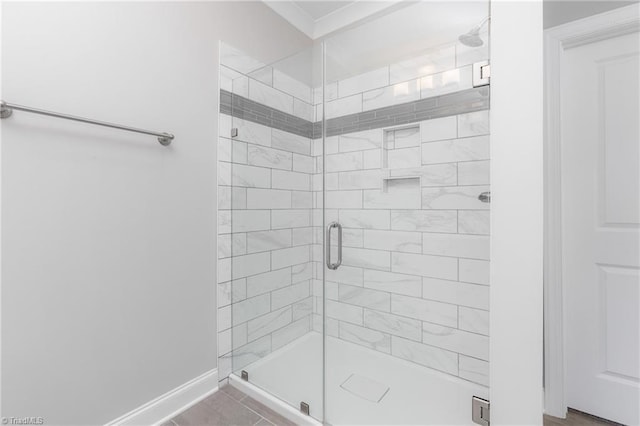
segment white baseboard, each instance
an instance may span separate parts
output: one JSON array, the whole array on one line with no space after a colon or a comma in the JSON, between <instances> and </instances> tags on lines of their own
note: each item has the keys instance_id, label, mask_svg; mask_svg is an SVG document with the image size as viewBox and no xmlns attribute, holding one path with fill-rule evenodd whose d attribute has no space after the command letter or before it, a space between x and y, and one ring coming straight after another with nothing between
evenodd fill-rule
<instances>
[{"instance_id":1,"label":"white baseboard","mask_svg":"<svg viewBox=\"0 0 640 426\"><path fill-rule=\"evenodd\" d=\"M213 369L193 379L154 399L110 422L105 426L119 426L130 425L143 426L158 425L170 419L218 390L218 374L217 369Z\"/></svg>"}]
</instances>

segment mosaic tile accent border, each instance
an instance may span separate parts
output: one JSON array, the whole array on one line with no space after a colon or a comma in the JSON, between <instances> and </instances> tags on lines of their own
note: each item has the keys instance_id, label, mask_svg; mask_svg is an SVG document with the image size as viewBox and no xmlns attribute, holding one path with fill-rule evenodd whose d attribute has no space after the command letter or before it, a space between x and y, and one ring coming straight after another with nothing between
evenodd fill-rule
<instances>
[{"instance_id":1,"label":"mosaic tile accent border","mask_svg":"<svg viewBox=\"0 0 640 426\"><path fill-rule=\"evenodd\" d=\"M327 137L360 131L406 124L432 119L489 109L489 87L485 86L434 97L348 115L327 120ZM311 138L319 138L321 134L321 121L313 123L295 116L264 105L221 89L220 98L220 112L235 117L265 125L301 136Z\"/></svg>"}]
</instances>

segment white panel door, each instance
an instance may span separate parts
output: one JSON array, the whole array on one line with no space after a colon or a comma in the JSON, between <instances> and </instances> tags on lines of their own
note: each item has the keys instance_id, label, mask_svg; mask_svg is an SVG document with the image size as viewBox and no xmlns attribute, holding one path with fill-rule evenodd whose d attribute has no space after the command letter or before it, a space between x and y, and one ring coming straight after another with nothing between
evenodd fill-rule
<instances>
[{"instance_id":1,"label":"white panel door","mask_svg":"<svg viewBox=\"0 0 640 426\"><path fill-rule=\"evenodd\" d=\"M640 328L639 324L640 272L640 178L639 39L636 33L572 48L567 51L563 78L562 122L563 274L565 294L567 377L567 401L569 407L621 423L635 425L640 423Z\"/></svg>"}]
</instances>

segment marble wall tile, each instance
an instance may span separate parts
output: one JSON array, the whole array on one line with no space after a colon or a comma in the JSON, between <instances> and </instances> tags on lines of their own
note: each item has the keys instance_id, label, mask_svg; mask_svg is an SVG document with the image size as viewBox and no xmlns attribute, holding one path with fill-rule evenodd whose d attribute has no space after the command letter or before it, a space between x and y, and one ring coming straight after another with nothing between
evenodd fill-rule
<instances>
[{"instance_id":1,"label":"marble wall tile","mask_svg":"<svg viewBox=\"0 0 640 426\"><path fill-rule=\"evenodd\" d=\"M229 92L233 91L232 81L237 78L244 76L242 74L226 66L221 65L219 69L220 77L220 89L225 90Z\"/></svg>"},{"instance_id":2,"label":"marble wall tile","mask_svg":"<svg viewBox=\"0 0 640 426\"><path fill-rule=\"evenodd\" d=\"M308 85L295 79L283 72L277 69L274 69L273 74L273 87L278 89L299 99L302 100L308 104L312 103L311 87Z\"/></svg>"},{"instance_id":3,"label":"marble wall tile","mask_svg":"<svg viewBox=\"0 0 640 426\"><path fill-rule=\"evenodd\" d=\"M455 233L457 229L457 212L453 210L391 210L391 229L396 230L432 232L444 232Z\"/></svg>"},{"instance_id":4,"label":"marble wall tile","mask_svg":"<svg viewBox=\"0 0 640 426\"><path fill-rule=\"evenodd\" d=\"M247 233L247 249L248 253L260 252L289 247L292 245L292 234L290 229L283 230L272 230Z\"/></svg>"},{"instance_id":5,"label":"marble wall tile","mask_svg":"<svg viewBox=\"0 0 640 426\"><path fill-rule=\"evenodd\" d=\"M314 173L314 164L313 157L305 155L302 155L294 153L293 156L293 171L301 172L309 174Z\"/></svg>"},{"instance_id":6,"label":"marble wall tile","mask_svg":"<svg viewBox=\"0 0 640 426\"><path fill-rule=\"evenodd\" d=\"M231 140L223 137L218 137L218 147L217 151L218 155L218 161L231 162Z\"/></svg>"},{"instance_id":7,"label":"marble wall tile","mask_svg":"<svg viewBox=\"0 0 640 426\"><path fill-rule=\"evenodd\" d=\"M293 115L313 123L315 120L315 110L314 106L304 101L294 98L293 103Z\"/></svg>"},{"instance_id":8,"label":"marble wall tile","mask_svg":"<svg viewBox=\"0 0 640 426\"><path fill-rule=\"evenodd\" d=\"M453 281L449 281L425 277L423 280L423 291L422 289L423 298L433 300L464 306L487 310L489 309L489 287L484 285L471 284Z\"/></svg>"},{"instance_id":9,"label":"marble wall tile","mask_svg":"<svg viewBox=\"0 0 640 426\"><path fill-rule=\"evenodd\" d=\"M249 77L259 81L269 86L273 87L273 68L270 66L265 66L249 73L248 76Z\"/></svg>"},{"instance_id":10,"label":"marble wall tile","mask_svg":"<svg viewBox=\"0 0 640 426\"><path fill-rule=\"evenodd\" d=\"M423 235L422 248L422 253L427 254L467 258L489 260L489 237L476 235L424 233Z\"/></svg>"},{"instance_id":11,"label":"marble wall tile","mask_svg":"<svg viewBox=\"0 0 640 426\"><path fill-rule=\"evenodd\" d=\"M348 247L343 247L343 264L350 266L389 271L391 266L390 265L391 260L389 251L372 250Z\"/></svg>"},{"instance_id":12,"label":"marble wall tile","mask_svg":"<svg viewBox=\"0 0 640 426\"><path fill-rule=\"evenodd\" d=\"M454 280L458 279L458 259L454 258L437 256L413 254L407 253L391 252L391 271L406 274L445 279Z\"/></svg>"},{"instance_id":13,"label":"marble wall tile","mask_svg":"<svg viewBox=\"0 0 640 426\"><path fill-rule=\"evenodd\" d=\"M285 268L274 270L251 276L246 278L246 291L247 297L252 297L279 289L291 285L291 269L286 267Z\"/></svg>"},{"instance_id":14,"label":"marble wall tile","mask_svg":"<svg viewBox=\"0 0 640 426\"><path fill-rule=\"evenodd\" d=\"M310 175L305 173L295 172L280 170L271 170L272 180L271 178L272 188L285 189L304 191L309 191L311 187L310 180Z\"/></svg>"},{"instance_id":15,"label":"marble wall tile","mask_svg":"<svg viewBox=\"0 0 640 426\"><path fill-rule=\"evenodd\" d=\"M380 189L382 186L382 175L380 170L357 170L359 171L339 172L338 176L339 180L339 188L344 190L363 189Z\"/></svg>"},{"instance_id":16,"label":"marble wall tile","mask_svg":"<svg viewBox=\"0 0 640 426\"><path fill-rule=\"evenodd\" d=\"M445 186L453 186L457 184L457 164L448 163L446 164L436 164L404 169L391 170L389 174L393 177L412 176L418 176L420 179L420 183L422 187Z\"/></svg>"},{"instance_id":17,"label":"marble wall tile","mask_svg":"<svg viewBox=\"0 0 640 426\"><path fill-rule=\"evenodd\" d=\"M327 119L329 119L351 114L362 112L362 93L346 97L327 102L325 105L324 110ZM319 118L317 113L316 118L321 121L322 117L321 113Z\"/></svg>"},{"instance_id":18,"label":"marble wall tile","mask_svg":"<svg viewBox=\"0 0 640 426\"><path fill-rule=\"evenodd\" d=\"M233 140L231 148L232 152L231 153L233 163L240 164L247 164L248 160L248 143L240 141Z\"/></svg>"},{"instance_id":19,"label":"marble wall tile","mask_svg":"<svg viewBox=\"0 0 640 426\"><path fill-rule=\"evenodd\" d=\"M464 259L460 259L459 268L459 276L460 281L472 283L488 285L490 280L489 277L489 261L483 260Z\"/></svg>"},{"instance_id":20,"label":"marble wall tile","mask_svg":"<svg viewBox=\"0 0 640 426\"><path fill-rule=\"evenodd\" d=\"M440 47L441 48L432 49L425 53L406 60L395 63L390 65L390 83L395 83L405 81L455 68L456 52L454 44Z\"/></svg>"},{"instance_id":21,"label":"marble wall tile","mask_svg":"<svg viewBox=\"0 0 640 426\"><path fill-rule=\"evenodd\" d=\"M231 305L227 305L218 309L218 330L225 330L231 328L232 324L231 319Z\"/></svg>"},{"instance_id":22,"label":"marble wall tile","mask_svg":"<svg viewBox=\"0 0 640 426\"><path fill-rule=\"evenodd\" d=\"M363 283L364 287L373 289L397 294L401 294L409 296L420 297L422 293L422 279L418 276L394 273L382 271L377 271L366 269L363 276Z\"/></svg>"},{"instance_id":23,"label":"marble wall tile","mask_svg":"<svg viewBox=\"0 0 640 426\"><path fill-rule=\"evenodd\" d=\"M292 314L291 307L288 306L284 308L276 310L248 321L247 325L248 341L252 341L260 337L267 335L280 328L292 322Z\"/></svg>"},{"instance_id":24,"label":"marble wall tile","mask_svg":"<svg viewBox=\"0 0 640 426\"><path fill-rule=\"evenodd\" d=\"M311 139L277 129L272 129L272 135L271 146L289 152L307 155L310 155L311 151Z\"/></svg>"},{"instance_id":25,"label":"marble wall tile","mask_svg":"<svg viewBox=\"0 0 640 426\"><path fill-rule=\"evenodd\" d=\"M301 318L282 328L273 332L272 337L272 349L275 350L307 334L310 330L310 323L308 315L307 317Z\"/></svg>"},{"instance_id":26,"label":"marble wall tile","mask_svg":"<svg viewBox=\"0 0 640 426\"><path fill-rule=\"evenodd\" d=\"M420 122L420 136L422 142L431 142L440 140L457 139L457 116L447 116L449 117L444 117Z\"/></svg>"},{"instance_id":27,"label":"marble wall tile","mask_svg":"<svg viewBox=\"0 0 640 426\"><path fill-rule=\"evenodd\" d=\"M398 169L415 168L420 167L421 163L420 154L421 156L421 151L419 147L414 148L406 148L389 150L386 152L387 158L387 167L391 169Z\"/></svg>"},{"instance_id":28,"label":"marble wall tile","mask_svg":"<svg viewBox=\"0 0 640 426\"><path fill-rule=\"evenodd\" d=\"M295 303L307 298L310 296L310 285L309 281L294 284L289 287L274 291L271 296L272 298L272 309L278 309L285 306L290 306Z\"/></svg>"},{"instance_id":29,"label":"marble wall tile","mask_svg":"<svg viewBox=\"0 0 640 426\"><path fill-rule=\"evenodd\" d=\"M304 209L309 209L313 208L313 202L312 198L313 194L308 191L292 191L292 208L297 209L303 208Z\"/></svg>"},{"instance_id":30,"label":"marble wall tile","mask_svg":"<svg viewBox=\"0 0 640 426\"><path fill-rule=\"evenodd\" d=\"M393 208L402 209L419 209L421 205L421 201L420 188L417 181L413 182L406 180L392 180L387 182L387 191L375 190L363 190L363 205L365 209L389 209Z\"/></svg>"},{"instance_id":31,"label":"marble wall tile","mask_svg":"<svg viewBox=\"0 0 640 426\"><path fill-rule=\"evenodd\" d=\"M376 330L396 336L404 337L416 341L421 341L421 322L418 320L383 312L366 309L364 311L364 327L371 329Z\"/></svg>"},{"instance_id":32,"label":"marble wall tile","mask_svg":"<svg viewBox=\"0 0 640 426\"><path fill-rule=\"evenodd\" d=\"M306 227L311 225L310 211L307 209L292 209L290 210L275 210L271 212L271 229L295 228Z\"/></svg>"},{"instance_id":33,"label":"marble wall tile","mask_svg":"<svg viewBox=\"0 0 640 426\"><path fill-rule=\"evenodd\" d=\"M249 78L245 76L241 76L233 79L232 84L232 94L242 96L248 99L249 93Z\"/></svg>"},{"instance_id":34,"label":"marble wall tile","mask_svg":"<svg viewBox=\"0 0 640 426\"><path fill-rule=\"evenodd\" d=\"M219 186L230 186L232 183L232 167L231 163L219 162L218 164L217 177Z\"/></svg>"},{"instance_id":35,"label":"marble wall tile","mask_svg":"<svg viewBox=\"0 0 640 426\"><path fill-rule=\"evenodd\" d=\"M308 247L302 246L275 250L271 252L271 265L273 269L304 263L310 261L309 251Z\"/></svg>"},{"instance_id":36,"label":"marble wall tile","mask_svg":"<svg viewBox=\"0 0 640 426\"><path fill-rule=\"evenodd\" d=\"M363 156L363 169L379 169L382 165L382 154L380 149L375 149L371 150L366 150L362 152Z\"/></svg>"},{"instance_id":37,"label":"marble wall tile","mask_svg":"<svg viewBox=\"0 0 640 426\"><path fill-rule=\"evenodd\" d=\"M338 81L338 96L342 98L376 88L383 87L389 85L389 67L385 66L374 70L363 73Z\"/></svg>"},{"instance_id":38,"label":"marble wall tile","mask_svg":"<svg viewBox=\"0 0 640 426\"><path fill-rule=\"evenodd\" d=\"M364 230L364 247L372 249L393 251L413 253L422 253L422 234L417 232L397 231L375 230Z\"/></svg>"},{"instance_id":39,"label":"marble wall tile","mask_svg":"<svg viewBox=\"0 0 640 426\"><path fill-rule=\"evenodd\" d=\"M362 95L363 111L371 110L413 101L420 99L420 80L412 80L397 83L393 85L364 92Z\"/></svg>"},{"instance_id":40,"label":"marble wall tile","mask_svg":"<svg viewBox=\"0 0 640 426\"><path fill-rule=\"evenodd\" d=\"M236 371L268 355L271 351L271 336L265 336L236 349L235 349L232 356L233 370Z\"/></svg>"},{"instance_id":41,"label":"marble wall tile","mask_svg":"<svg viewBox=\"0 0 640 426\"><path fill-rule=\"evenodd\" d=\"M465 379L485 386L489 386L489 372L490 366L488 362L463 355L459 355L459 376Z\"/></svg>"},{"instance_id":42,"label":"marble wall tile","mask_svg":"<svg viewBox=\"0 0 640 426\"><path fill-rule=\"evenodd\" d=\"M292 312L293 320L295 321L301 318L308 316L312 314L312 305L313 299L311 296L292 304Z\"/></svg>"},{"instance_id":43,"label":"marble wall tile","mask_svg":"<svg viewBox=\"0 0 640 426\"><path fill-rule=\"evenodd\" d=\"M353 133L343 134L339 136L339 148L340 152L344 152L359 151L378 148L382 147L383 133L382 129L373 129Z\"/></svg>"},{"instance_id":44,"label":"marble wall tile","mask_svg":"<svg viewBox=\"0 0 640 426\"><path fill-rule=\"evenodd\" d=\"M232 259L232 278L234 279L241 278L265 272L270 270L270 266L271 256L269 252L259 253L240 256L234 256Z\"/></svg>"},{"instance_id":45,"label":"marble wall tile","mask_svg":"<svg viewBox=\"0 0 640 426\"><path fill-rule=\"evenodd\" d=\"M325 171L328 173L333 172L361 170L363 166L363 159L362 152L356 151L357 152L352 152L328 155L326 155L326 167Z\"/></svg>"},{"instance_id":46,"label":"marble wall tile","mask_svg":"<svg viewBox=\"0 0 640 426\"><path fill-rule=\"evenodd\" d=\"M306 228L300 228L292 229L292 245L295 246L305 245L309 245L313 243L312 230L311 226Z\"/></svg>"},{"instance_id":47,"label":"marble wall tile","mask_svg":"<svg viewBox=\"0 0 640 426\"><path fill-rule=\"evenodd\" d=\"M414 126L416 125L406 128L395 129L393 132L393 148L397 149L401 148L418 147L420 146L421 139L420 134L420 126Z\"/></svg>"},{"instance_id":48,"label":"marble wall tile","mask_svg":"<svg viewBox=\"0 0 640 426\"><path fill-rule=\"evenodd\" d=\"M489 235L490 229L490 212L487 210L460 210L458 213L458 233L468 234Z\"/></svg>"},{"instance_id":49,"label":"marble wall tile","mask_svg":"<svg viewBox=\"0 0 640 426\"><path fill-rule=\"evenodd\" d=\"M390 221L390 214L389 210L340 210L339 217L340 215L340 222L344 228L376 229L389 229Z\"/></svg>"},{"instance_id":50,"label":"marble wall tile","mask_svg":"<svg viewBox=\"0 0 640 426\"><path fill-rule=\"evenodd\" d=\"M351 324L344 322L340 322L339 327L339 337L344 340L352 342L362 346L382 352L387 353L391 353L391 336L388 334Z\"/></svg>"},{"instance_id":51,"label":"marble wall tile","mask_svg":"<svg viewBox=\"0 0 640 426\"><path fill-rule=\"evenodd\" d=\"M423 77L420 79L421 97L423 99L472 88L472 66L466 66Z\"/></svg>"},{"instance_id":52,"label":"marble wall tile","mask_svg":"<svg viewBox=\"0 0 640 426\"><path fill-rule=\"evenodd\" d=\"M239 118L235 117L229 120L229 128L227 132L221 135L225 137L230 137L231 127L238 129L238 135L233 139L240 141L266 146L271 146L271 128L260 124ZM225 116L223 113L221 116Z\"/></svg>"},{"instance_id":53,"label":"marble wall tile","mask_svg":"<svg viewBox=\"0 0 640 426\"><path fill-rule=\"evenodd\" d=\"M364 308L331 300L326 300L325 303L326 315L331 318L359 325L363 325L363 309Z\"/></svg>"},{"instance_id":54,"label":"marble wall tile","mask_svg":"<svg viewBox=\"0 0 640 426\"><path fill-rule=\"evenodd\" d=\"M304 281L310 280L312 277L312 265L311 261L306 263L298 264L291 266L291 275L292 283L298 283Z\"/></svg>"},{"instance_id":55,"label":"marble wall tile","mask_svg":"<svg viewBox=\"0 0 640 426\"><path fill-rule=\"evenodd\" d=\"M293 97L280 90L277 90L262 83L256 80L249 79L249 87L248 96L251 100L289 114L293 114Z\"/></svg>"},{"instance_id":56,"label":"marble wall tile","mask_svg":"<svg viewBox=\"0 0 640 426\"><path fill-rule=\"evenodd\" d=\"M463 307L459 307L458 316L458 328L464 330L485 335L489 335L489 311Z\"/></svg>"},{"instance_id":57,"label":"marble wall tile","mask_svg":"<svg viewBox=\"0 0 640 426\"><path fill-rule=\"evenodd\" d=\"M262 146L252 144L248 144L247 149L247 161L249 165L256 166L286 170L292 170L292 162L293 154L289 152Z\"/></svg>"},{"instance_id":58,"label":"marble wall tile","mask_svg":"<svg viewBox=\"0 0 640 426\"><path fill-rule=\"evenodd\" d=\"M422 164L445 163L463 161L484 160L489 159L489 140L488 136L473 137L426 143L422 144Z\"/></svg>"},{"instance_id":59,"label":"marble wall tile","mask_svg":"<svg viewBox=\"0 0 640 426\"><path fill-rule=\"evenodd\" d=\"M291 191L271 189L247 188L247 209L287 209L292 207L291 196Z\"/></svg>"},{"instance_id":60,"label":"marble wall tile","mask_svg":"<svg viewBox=\"0 0 640 426\"><path fill-rule=\"evenodd\" d=\"M242 323L270 312L270 294L266 293L258 296L246 299L232 305L232 316L234 325Z\"/></svg>"},{"instance_id":61,"label":"marble wall tile","mask_svg":"<svg viewBox=\"0 0 640 426\"><path fill-rule=\"evenodd\" d=\"M454 375L458 375L458 354L439 348L423 344L392 335L392 355L419 364Z\"/></svg>"},{"instance_id":62,"label":"marble wall tile","mask_svg":"<svg viewBox=\"0 0 640 426\"><path fill-rule=\"evenodd\" d=\"M453 351L462 354L488 361L489 359L489 338L485 336L431 323L423 322L423 343Z\"/></svg>"},{"instance_id":63,"label":"marble wall tile","mask_svg":"<svg viewBox=\"0 0 640 426\"><path fill-rule=\"evenodd\" d=\"M484 110L458 115L458 137L462 138L465 137L485 135L489 135L489 110Z\"/></svg>"},{"instance_id":64,"label":"marble wall tile","mask_svg":"<svg viewBox=\"0 0 640 426\"><path fill-rule=\"evenodd\" d=\"M341 265L337 270L333 270L327 269L324 270L325 276L327 281L338 283L355 285L356 286L363 286L363 269L356 267L351 267L347 265Z\"/></svg>"},{"instance_id":65,"label":"marble wall tile","mask_svg":"<svg viewBox=\"0 0 640 426\"><path fill-rule=\"evenodd\" d=\"M362 208L363 203L362 198L362 191L356 190L351 190L347 191L327 191L325 195L325 199L326 207L331 209L346 208Z\"/></svg>"},{"instance_id":66,"label":"marble wall tile","mask_svg":"<svg viewBox=\"0 0 640 426\"><path fill-rule=\"evenodd\" d=\"M365 288L358 286L354 286L342 284L339 287L339 291L338 300L342 302L377 310L382 311L389 312L391 304L391 297L390 293Z\"/></svg>"},{"instance_id":67,"label":"marble wall tile","mask_svg":"<svg viewBox=\"0 0 640 426\"><path fill-rule=\"evenodd\" d=\"M458 163L458 179L460 185L488 185L490 182L490 163L488 159L483 161L473 161Z\"/></svg>"},{"instance_id":68,"label":"marble wall tile","mask_svg":"<svg viewBox=\"0 0 640 426\"><path fill-rule=\"evenodd\" d=\"M238 164L233 164L231 168L232 174L232 182L233 186L261 188L270 188L271 184L271 172L268 168L250 166Z\"/></svg>"},{"instance_id":69,"label":"marble wall tile","mask_svg":"<svg viewBox=\"0 0 640 426\"><path fill-rule=\"evenodd\" d=\"M480 201L478 197L481 193L490 191L488 186L457 186L455 187L422 188L422 207L433 209L484 209L488 210L491 204Z\"/></svg>"},{"instance_id":70,"label":"marble wall tile","mask_svg":"<svg viewBox=\"0 0 640 426\"><path fill-rule=\"evenodd\" d=\"M395 314L452 327L456 327L458 322L457 313L458 313L456 305L449 304L427 300L420 298L394 294L391 301L391 312Z\"/></svg>"},{"instance_id":71,"label":"marble wall tile","mask_svg":"<svg viewBox=\"0 0 640 426\"><path fill-rule=\"evenodd\" d=\"M267 210L234 210L231 219L230 228L235 232L245 232L267 230L270 228L270 212Z\"/></svg>"}]
</instances>

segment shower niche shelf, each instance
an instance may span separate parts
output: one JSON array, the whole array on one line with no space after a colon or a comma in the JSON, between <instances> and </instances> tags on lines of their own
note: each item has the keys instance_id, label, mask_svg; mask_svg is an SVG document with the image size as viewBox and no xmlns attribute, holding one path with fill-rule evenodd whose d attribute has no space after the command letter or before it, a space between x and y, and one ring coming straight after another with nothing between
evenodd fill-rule
<instances>
[{"instance_id":1,"label":"shower niche shelf","mask_svg":"<svg viewBox=\"0 0 640 426\"><path fill-rule=\"evenodd\" d=\"M420 130L419 126L413 125L411 126L399 127L384 130L381 152L382 176L382 191L387 192L397 190L409 191L420 188L420 176L415 174L415 170L421 166L420 147Z\"/></svg>"}]
</instances>

